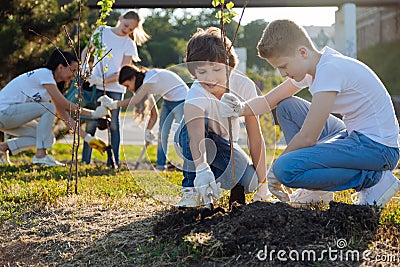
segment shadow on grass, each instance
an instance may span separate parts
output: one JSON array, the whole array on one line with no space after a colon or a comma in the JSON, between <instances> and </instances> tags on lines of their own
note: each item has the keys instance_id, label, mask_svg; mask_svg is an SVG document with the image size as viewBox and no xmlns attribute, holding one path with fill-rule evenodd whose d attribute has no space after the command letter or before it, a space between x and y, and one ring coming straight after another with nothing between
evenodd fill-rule
<instances>
[{"instance_id":1,"label":"shadow on grass","mask_svg":"<svg viewBox=\"0 0 400 267\"><path fill-rule=\"evenodd\" d=\"M76 211L72 214L67 211L36 213L31 212L24 215L27 223L23 225L26 231L15 231L12 244L0 247L0 258L7 259L0 264L41 265L70 266L359 266L365 264L372 267L362 259L364 252L376 245L376 241L381 239L383 233L387 247L398 248L397 237L400 225L383 227L379 222L380 211L374 208L331 202L328 210L309 208L295 208L286 204L279 203L273 204L259 202L243 206L234 206L230 213L218 213L202 222L198 219L200 211L196 209L185 211L170 208L165 211L148 211L145 206L135 211L123 210L111 210L105 207L100 207L91 214ZM34 225L35 220L54 221L52 227L41 224ZM399 266L397 265L384 264L383 266Z\"/></svg>"}]
</instances>

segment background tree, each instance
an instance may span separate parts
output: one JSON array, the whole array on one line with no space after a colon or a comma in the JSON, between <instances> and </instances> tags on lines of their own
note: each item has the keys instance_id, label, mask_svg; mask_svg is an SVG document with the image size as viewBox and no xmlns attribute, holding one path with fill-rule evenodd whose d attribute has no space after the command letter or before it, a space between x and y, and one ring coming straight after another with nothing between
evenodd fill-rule
<instances>
[{"instance_id":1,"label":"background tree","mask_svg":"<svg viewBox=\"0 0 400 267\"><path fill-rule=\"evenodd\" d=\"M15 76L32 69L43 66L54 47L44 36L48 37L55 45L63 49L69 50L63 25L72 36L78 45L77 32L77 25L79 14L79 1L73 1L72 3L59 7L57 0L48 0L44 1L30 0L10 0L8 1L2 1L0 13L0 46L1 57L0 58L0 87L2 87ZM83 37L89 30L85 19L87 16L87 8L82 7L80 28Z\"/></svg>"},{"instance_id":2,"label":"background tree","mask_svg":"<svg viewBox=\"0 0 400 267\"><path fill-rule=\"evenodd\" d=\"M247 68L256 70L262 73L263 72L268 70L272 70L269 64L268 64L262 59L258 57L257 46L258 42L260 39L263 31L268 23L264 19L260 19L251 22L243 26L243 30L241 34L239 34L238 38L237 47L245 47L247 50Z\"/></svg>"}]
</instances>

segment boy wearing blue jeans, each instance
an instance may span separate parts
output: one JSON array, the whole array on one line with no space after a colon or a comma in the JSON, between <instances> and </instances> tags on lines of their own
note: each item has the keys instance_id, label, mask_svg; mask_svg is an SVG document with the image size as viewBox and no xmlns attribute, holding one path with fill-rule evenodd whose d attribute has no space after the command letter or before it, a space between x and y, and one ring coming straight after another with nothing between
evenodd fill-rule
<instances>
[{"instance_id":1,"label":"boy wearing blue jeans","mask_svg":"<svg viewBox=\"0 0 400 267\"><path fill-rule=\"evenodd\" d=\"M235 164L233 164L230 155L230 147L228 125L228 119L220 116L218 108L219 100L227 90L227 78L229 74L229 90L241 99L246 100L257 96L254 83L246 77L240 75L233 70L237 64L237 57L229 39L223 39L219 28L211 27L204 30L198 30L188 42L186 59L189 71L196 79L190 89L186 97L184 107L184 118L175 138L181 148L184 161L182 187L183 197L177 206L181 207L194 207L213 202L211 196L219 198L221 190L220 186L225 189L230 190L238 184L243 186L245 193L253 192L258 186L255 200L267 200L271 195L265 182L266 178L265 146L257 116L251 115L245 117L246 128L249 138L249 148L251 159L240 147L237 143L240 127L238 118L232 120L233 149ZM235 165L235 174L232 178L232 165Z\"/></svg>"},{"instance_id":2,"label":"boy wearing blue jeans","mask_svg":"<svg viewBox=\"0 0 400 267\"><path fill-rule=\"evenodd\" d=\"M397 165L399 158L399 148L398 139L399 128L391 99L384 85L370 68L355 59L347 57L328 47L320 51L316 50L308 35L302 27L289 20L275 20L267 26L258 45L258 54L288 79L264 96L255 98L245 103L232 94L222 96L220 107L221 115L228 117L253 114L262 114L276 107L279 122L288 143L287 147L274 163L268 174L270 191L284 199L289 198L281 184L290 187L333 192L352 188L357 191L358 200L354 200L354 204L383 206L400 190L400 182L391 172ZM307 86L312 96L311 104L292 96ZM332 113L342 114L344 127L330 115Z\"/></svg>"}]
</instances>

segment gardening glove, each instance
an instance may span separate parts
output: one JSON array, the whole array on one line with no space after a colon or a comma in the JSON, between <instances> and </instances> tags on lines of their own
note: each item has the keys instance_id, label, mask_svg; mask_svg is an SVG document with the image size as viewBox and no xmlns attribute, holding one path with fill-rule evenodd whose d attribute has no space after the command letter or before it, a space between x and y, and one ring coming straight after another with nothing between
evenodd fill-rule
<instances>
[{"instance_id":1,"label":"gardening glove","mask_svg":"<svg viewBox=\"0 0 400 267\"><path fill-rule=\"evenodd\" d=\"M110 112L107 108L102 106L98 106L95 111L92 111L92 118L103 118L101 117L111 116Z\"/></svg>"},{"instance_id":2,"label":"gardening glove","mask_svg":"<svg viewBox=\"0 0 400 267\"><path fill-rule=\"evenodd\" d=\"M149 144L153 144L151 143L155 140L155 136L151 130L147 129L145 131L145 142Z\"/></svg>"},{"instance_id":3,"label":"gardening glove","mask_svg":"<svg viewBox=\"0 0 400 267\"><path fill-rule=\"evenodd\" d=\"M215 181L215 177L208 163L201 163L196 169L196 176L194 181L194 185L196 189L199 193L202 199L202 204L206 205L212 203L213 203L212 197L219 199L222 191L220 187L221 185L219 182L218 185Z\"/></svg>"},{"instance_id":4,"label":"gardening glove","mask_svg":"<svg viewBox=\"0 0 400 267\"><path fill-rule=\"evenodd\" d=\"M267 175L268 183L268 187L271 193L277 197L281 202L290 202L290 199L289 194L286 189L276 178L271 168L268 173Z\"/></svg>"},{"instance_id":5,"label":"gardening glove","mask_svg":"<svg viewBox=\"0 0 400 267\"><path fill-rule=\"evenodd\" d=\"M102 154L103 154L105 150L106 144L102 139L95 137L94 137L89 134L87 134L84 139L84 141L88 143L88 144L92 149L96 149L98 151Z\"/></svg>"},{"instance_id":6,"label":"gardening glove","mask_svg":"<svg viewBox=\"0 0 400 267\"><path fill-rule=\"evenodd\" d=\"M270 199L272 195L268 187L268 185L267 181L263 181L265 182L259 183L257 190L254 195L253 202L260 201L266 201Z\"/></svg>"},{"instance_id":7,"label":"gardening glove","mask_svg":"<svg viewBox=\"0 0 400 267\"><path fill-rule=\"evenodd\" d=\"M245 103L239 100L240 99L233 94L231 93L224 93L219 103L219 110L222 117L238 117L242 115L244 111L245 105Z\"/></svg>"},{"instance_id":8,"label":"gardening glove","mask_svg":"<svg viewBox=\"0 0 400 267\"><path fill-rule=\"evenodd\" d=\"M101 102L101 105L107 108L112 110L117 108L117 105L118 101L116 100L114 100L106 95L103 95L96 100L99 102Z\"/></svg>"},{"instance_id":9,"label":"gardening glove","mask_svg":"<svg viewBox=\"0 0 400 267\"><path fill-rule=\"evenodd\" d=\"M101 77L94 75L89 76L87 79L87 83L88 81L90 86L97 85L102 85L103 83L103 79Z\"/></svg>"},{"instance_id":10,"label":"gardening glove","mask_svg":"<svg viewBox=\"0 0 400 267\"><path fill-rule=\"evenodd\" d=\"M91 73L89 65L87 63L83 63L81 69L81 75L84 77L88 77L90 74Z\"/></svg>"}]
</instances>

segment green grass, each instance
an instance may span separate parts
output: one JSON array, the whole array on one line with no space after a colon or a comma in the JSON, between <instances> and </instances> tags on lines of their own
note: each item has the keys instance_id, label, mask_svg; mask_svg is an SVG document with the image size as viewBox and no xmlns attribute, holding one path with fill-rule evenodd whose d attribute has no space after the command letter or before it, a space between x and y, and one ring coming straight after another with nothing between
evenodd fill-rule
<instances>
[{"instance_id":1,"label":"green grass","mask_svg":"<svg viewBox=\"0 0 400 267\"><path fill-rule=\"evenodd\" d=\"M54 203L60 198L67 195L67 186L70 175L69 166L48 168L29 164L34 154L31 150L10 158L14 162L23 162L9 166L0 166L0 223L4 220L14 216L23 210ZM112 203L128 195L140 195L146 197L152 197L162 201L172 202L176 200L180 194L180 186L182 178L181 172L168 172L164 174L157 174L152 171L133 171L125 167L117 171L111 170L103 165L79 165L79 182L78 193L87 196L88 201L92 198L108 198ZM400 206L397 201L396 204L389 205L382 214L382 223L389 223L400 224ZM143 147L139 145L123 145L121 152L121 161L136 162ZM57 143L50 152L59 160L68 161L71 157L71 145ZM335 194L335 200L346 203L351 203L350 196L353 190L348 190ZM156 159L156 145L152 145L147 148L147 155L145 160L154 163ZM92 156L93 160L105 162L106 156L94 151ZM180 163L180 159L171 148L169 154L171 161ZM220 205L227 206L228 198L228 192L224 192L224 197L219 200ZM266 156L270 159L281 151L272 151ZM247 197L248 203L253 199L250 193ZM75 184L72 180L69 184L73 190ZM79 151L78 160L81 156L81 151Z\"/></svg>"},{"instance_id":2,"label":"green grass","mask_svg":"<svg viewBox=\"0 0 400 267\"><path fill-rule=\"evenodd\" d=\"M132 171L125 167L117 171L109 169L103 165L79 165L79 182L78 193L80 197L81 204L85 206L100 204L104 207L139 208L145 208L146 204L137 207L138 200L143 202L150 201L159 201L169 203L176 201L180 195L180 186L183 175L179 172L168 172L164 174L158 174L152 171ZM24 162L10 166L0 166L0 226L6 221L21 224L25 223L18 216L25 212L39 210L63 201L68 197L67 188L69 173L69 167L55 167L49 168L28 164L33 156L33 152L29 151L10 158L14 162ZM167 250L171 252L164 260L171 262L178 262L182 257L196 259L202 256L202 252L195 246L195 242L188 239L174 244L152 244L151 239L147 245L142 244L138 249L147 256L137 260L144 264L151 263L153 259L159 259L165 256L163 251ZM400 226L400 205L398 201L393 201L388 204L380 215L380 223L383 227ZM56 144L52 151L55 157L60 160L68 160L71 156L70 146L63 144ZM142 146L129 145L122 148L122 159L135 159L139 156ZM351 203L350 196L353 190L347 190L335 194L335 200L346 203ZM223 191L223 197L215 204L224 208L228 208L229 191ZM149 160L154 163L156 156L156 146L149 146L148 151ZM94 151L93 158L105 162L106 156ZM248 204L252 201L252 193L246 196ZM272 157L272 153L280 153L273 150L268 156ZM70 182L72 189L75 183ZM318 207L324 210L328 207ZM129 258L130 254L124 256Z\"/></svg>"}]
</instances>

